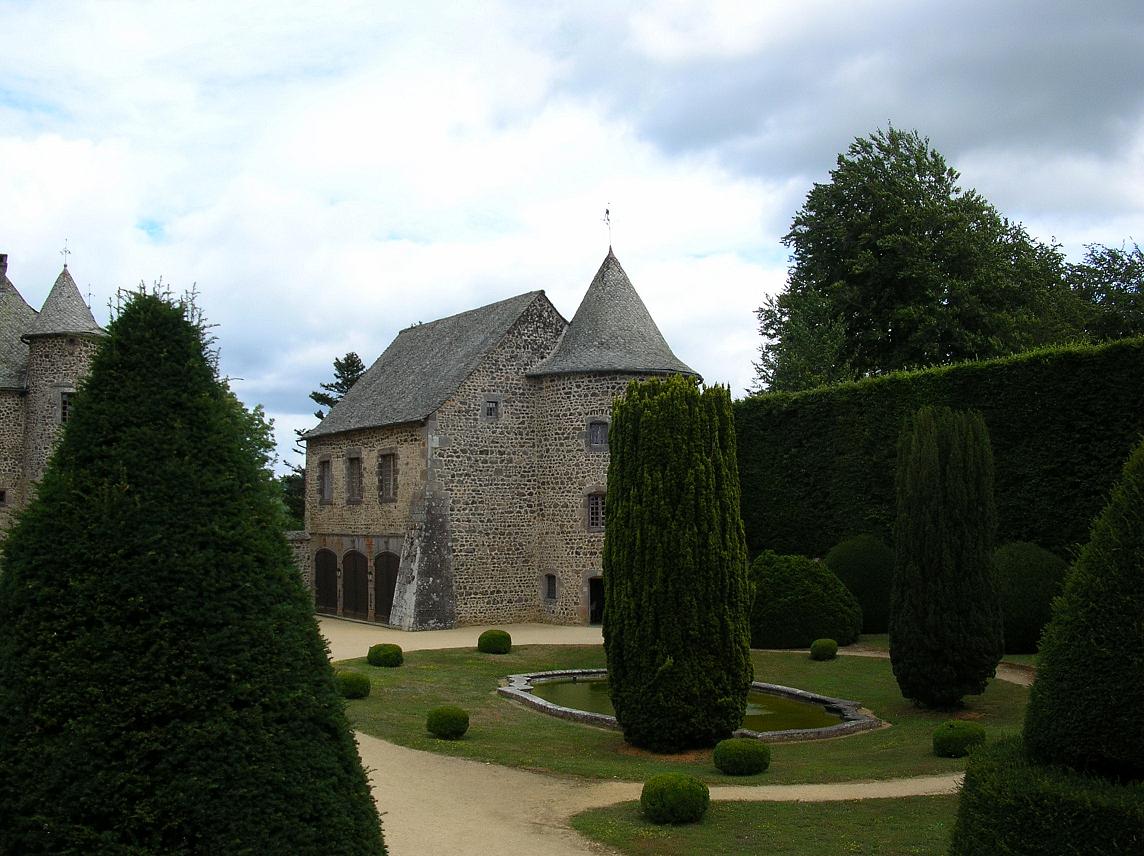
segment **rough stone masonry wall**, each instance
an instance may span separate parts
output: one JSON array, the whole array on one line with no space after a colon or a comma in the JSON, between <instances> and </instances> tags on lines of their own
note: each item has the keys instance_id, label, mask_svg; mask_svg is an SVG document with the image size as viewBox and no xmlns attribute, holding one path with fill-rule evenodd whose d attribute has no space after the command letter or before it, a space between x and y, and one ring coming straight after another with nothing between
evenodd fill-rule
<instances>
[{"instance_id":1,"label":"rough stone masonry wall","mask_svg":"<svg viewBox=\"0 0 1144 856\"><path fill-rule=\"evenodd\" d=\"M338 559L339 603L341 598L343 557L352 550L362 553L368 559L369 591L369 620L373 620L375 613L374 559L383 551L402 556L408 532L424 520L426 469L426 429L416 422L404 425L366 429L316 438L307 442L305 515L306 531L310 534L303 554L300 549L295 556L305 555L303 576L314 592L314 557L319 549L329 549ZM397 492L395 501L379 499L377 468L379 455L390 453L397 455ZM361 503L349 503L347 495L347 459L351 451L361 454L363 473L363 494ZM332 483L332 502L321 503L319 491L319 462L330 460Z\"/></svg>"},{"instance_id":2,"label":"rough stone masonry wall","mask_svg":"<svg viewBox=\"0 0 1144 856\"><path fill-rule=\"evenodd\" d=\"M538 524L541 502L536 463L538 456L534 432L537 385L524 377L527 369L552 351L566 323L543 295L525 310L500 344L491 350L451 399L438 410L435 434L430 436L430 493L447 496L458 624L495 623L535 620L540 617L537 563ZM487 397L498 397L500 416L495 421L483 418Z\"/></svg>"},{"instance_id":3,"label":"rough stone masonry wall","mask_svg":"<svg viewBox=\"0 0 1144 856\"><path fill-rule=\"evenodd\" d=\"M61 336L34 337L29 348L28 391L25 401L24 468L27 493L41 478L59 432L61 392L74 391L90 369L92 359L98 347L98 340L79 336Z\"/></svg>"},{"instance_id":4,"label":"rough stone masonry wall","mask_svg":"<svg viewBox=\"0 0 1144 856\"><path fill-rule=\"evenodd\" d=\"M4 501L0 505L0 537L10 527L13 516L23 505L23 450L24 428L24 398L21 390L0 390L0 488L4 493Z\"/></svg>"},{"instance_id":5,"label":"rough stone masonry wall","mask_svg":"<svg viewBox=\"0 0 1144 856\"><path fill-rule=\"evenodd\" d=\"M600 420L610 423L612 402L635 376L624 374L585 374L578 375L548 376L538 379L540 389L536 423L536 431L542 452L539 460L540 488L543 502L538 543L541 560L535 587L539 597L545 573L557 576L557 597L554 602L541 597L542 620L558 623L587 623L589 619L589 579L602 575L603 532L588 531L587 522L587 495L594 492L605 492L610 456L607 449L588 449L587 426L590 421Z\"/></svg>"}]
</instances>

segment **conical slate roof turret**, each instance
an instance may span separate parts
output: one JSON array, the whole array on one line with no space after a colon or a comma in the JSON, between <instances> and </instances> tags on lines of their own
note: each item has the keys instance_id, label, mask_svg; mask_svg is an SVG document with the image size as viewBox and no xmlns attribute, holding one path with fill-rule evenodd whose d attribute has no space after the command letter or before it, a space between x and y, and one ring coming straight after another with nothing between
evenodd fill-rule
<instances>
[{"instance_id":1,"label":"conical slate roof turret","mask_svg":"<svg viewBox=\"0 0 1144 856\"><path fill-rule=\"evenodd\" d=\"M65 265L53 286L32 328L24 336L25 340L33 337L55 335L71 335L102 336L105 332L96 322Z\"/></svg>"},{"instance_id":2,"label":"conical slate roof turret","mask_svg":"<svg viewBox=\"0 0 1144 856\"><path fill-rule=\"evenodd\" d=\"M28 357L28 349L21 337L31 330L38 314L23 298L6 275L7 257L0 254L0 388L14 388L21 389L25 386Z\"/></svg>"},{"instance_id":3,"label":"conical slate roof turret","mask_svg":"<svg viewBox=\"0 0 1144 856\"><path fill-rule=\"evenodd\" d=\"M529 371L532 376L570 373L698 374L674 355L610 247L608 253L591 284L569 326L552 353Z\"/></svg>"}]
</instances>

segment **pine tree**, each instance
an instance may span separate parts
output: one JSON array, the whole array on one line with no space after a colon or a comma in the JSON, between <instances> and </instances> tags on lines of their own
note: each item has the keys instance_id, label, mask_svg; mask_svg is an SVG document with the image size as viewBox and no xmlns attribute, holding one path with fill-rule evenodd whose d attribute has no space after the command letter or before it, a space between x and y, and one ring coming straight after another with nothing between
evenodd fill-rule
<instances>
[{"instance_id":1,"label":"pine tree","mask_svg":"<svg viewBox=\"0 0 1144 856\"><path fill-rule=\"evenodd\" d=\"M356 352L347 352L343 358L335 358L333 365L335 376L333 382L320 384L321 389L310 392L310 398L319 405L328 409L332 409L366 371L365 366ZM320 421L326 414L319 410L314 414Z\"/></svg>"},{"instance_id":2,"label":"pine tree","mask_svg":"<svg viewBox=\"0 0 1144 856\"><path fill-rule=\"evenodd\" d=\"M192 307L140 292L129 296L108 331L35 498L8 536L0 569L0 853L201 854L384 854L379 820L311 608L282 536L281 504L266 466L273 444L259 413L249 414L219 380Z\"/></svg>"},{"instance_id":3,"label":"pine tree","mask_svg":"<svg viewBox=\"0 0 1144 856\"><path fill-rule=\"evenodd\" d=\"M1093 524L1090 539L1066 578L1063 594L1055 602L1052 618L1042 638L1037 673L1026 714L1024 742L1036 761L1129 778L1144 779L1144 730L1139 719L1144 706L1144 443L1132 453L1105 509Z\"/></svg>"},{"instance_id":4,"label":"pine tree","mask_svg":"<svg viewBox=\"0 0 1144 856\"><path fill-rule=\"evenodd\" d=\"M990 565L996 522L993 488L993 460L987 429L980 413L923 406L907 423L900 437L897 468L897 519L895 531L895 565L889 624L891 662L903 696L929 706L952 706L968 694L982 693L1003 653L1002 621Z\"/></svg>"},{"instance_id":5,"label":"pine tree","mask_svg":"<svg viewBox=\"0 0 1144 856\"><path fill-rule=\"evenodd\" d=\"M729 391L719 386L700 391L696 382L677 376L630 384L625 396L614 404L609 439L610 451L603 570L606 609L603 630L613 705L627 741L659 752L714 744L740 725L753 672L749 659L749 595L733 421Z\"/></svg>"}]
</instances>

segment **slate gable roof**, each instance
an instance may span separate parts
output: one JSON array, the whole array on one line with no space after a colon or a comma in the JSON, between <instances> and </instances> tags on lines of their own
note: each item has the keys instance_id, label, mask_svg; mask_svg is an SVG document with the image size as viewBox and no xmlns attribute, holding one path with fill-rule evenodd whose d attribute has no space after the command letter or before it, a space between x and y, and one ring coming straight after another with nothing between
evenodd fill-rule
<instances>
[{"instance_id":1,"label":"slate gable roof","mask_svg":"<svg viewBox=\"0 0 1144 856\"><path fill-rule=\"evenodd\" d=\"M552 353L527 372L530 376L589 373L683 374L698 375L674 355L610 247L608 253L587 291L574 317Z\"/></svg>"},{"instance_id":2,"label":"slate gable roof","mask_svg":"<svg viewBox=\"0 0 1144 856\"><path fill-rule=\"evenodd\" d=\"M21 337L31 329L38 313L23 299L4 271L0 271L0 388L10 388L23 389L25 385L28 357L28 348Z\"/></svg>"},{"instance_id":3,"label":"slate gable roof","mask_svg":"<svg viewBox=\"0 0 1144 856\"><path fill-rule=\"evenodd\" d=\"M101 336L106 333L96 322L90 310L84 301L66 266L65 266L55 282L42 308L30 330L23 335L25 339L38 336L55 335L88 335Z\"/></svg>"},{"instance_id":4,"label":"slate gable roof","mask_svg":"<svg viewBox=\"0 0 1144 856\"><path fill-rule=\"evenodd\" d=\"M472 372L486 353L500 342L528 307L543 295L543 291L533 291L462 313L403 329L390 345L317 426L303 436L307 439L358 429L393 425L424 420L440 407Z\"/></svg>"}]
</instances>

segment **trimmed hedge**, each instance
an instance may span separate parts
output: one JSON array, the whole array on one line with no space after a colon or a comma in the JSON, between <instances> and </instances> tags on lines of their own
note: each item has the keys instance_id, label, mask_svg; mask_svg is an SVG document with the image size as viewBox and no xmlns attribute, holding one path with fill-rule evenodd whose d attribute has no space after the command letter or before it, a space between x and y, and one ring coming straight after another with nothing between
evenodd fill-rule
<instances>
[{"instance_id":1,"label":"trimmed hedge","mask_svg":"<svg viewBox=\"0 0 1144 856\"><path fill-rule=\"evenodd\" d=\"M371 689L371 684L368 677L360 673L348 671L335 671L335 680L339 691L343 698L350 699L358 699L368 697Z\"/></svg>"},{"instance_id":2,"label":"trimmed hedge","mask_svg":"<svg viewBox=\"0 0 1144 856\"><path fill-rule=\"evenodd\" d=\"M826 565L802 556L783 556L766 550L751 564L750 577L755 587L755 596L750 618L751 644L752 648L805 648L819 638L831 638L844 645L852 643L858 637L862 622L861 609L856 599Z\"/></svg>"},{"instance_id":3,"label":"trimmed hedge","mask_svg":"<svg viewBox=\"0 0 1144 856\"><path fill-rule=\"evenodd\" d=\"M403 663L403 651L399 645L391 643L379 643L368 648L367 661L370 665L380 667L400 667Z\"/></svg>"},{"instance_id":4,"label":"trimmed hedge","mask_svg":"<svg viewBox=\"0 0 1144 856\"><path fill-rule=\"evenodd\" d=\"M1012 357L904 373L798 393L773 393L746 398L735 403L743 518L751 555L763 550L821 556L842 539L856 532L872 533L889 543L895 514L895 465L897 436L903 418L925 403L980 411L984 415L994 447L999 542L1032 541L1066 557L1073 546L1086 540L1088 525L1100 510L1123 462L1144 431L1144 397L1137 394L1144 371L1144 337L1097 346L1079 346L1041 350Z\"/></svg>"},{"instance_id":5,"label":"trimmed hedge","mask_svg":"<svg viewBox=\"0 0 1144 856\"><path fill-rule=\"evenodd\" d=\"M826 554L824 561L855 596L863 611L863 633L883 633L887 631L894 564L894 554L892 549L875 536L867 534L847 539L839 543Z\"/></svg>"},{"instance_id":6,"label":"trimmed hedge","mask_svg":"<svg viewBox=\"0 0 1144 856\"><path fill-rule=\"evenodd\" d=\"M487 630L479 635L477 646L479 652L494 654L507 654L511 649L511 635L506 631L494 628Z\"/></svg>"},{"instance_id":7,"label":"trimmed hedge","mask_svg":"<svg viewBox=\"0 0 1144 856\"><path fill-rule=\"evenodd\" d=\"M467 732L469 725L469 715L465 710L456 706L448 705L435 708L428 713L426 723L427 730L436 737L449 740L459 739Z\"/></svg>"},{"instance_id":8,"label":"trimmed hedge","mask_svg":"<svg viewBox=\"0 0 1144 856\"><path fill-rule=\"evenodd\" d=\"M708 809L710 799L708 786L691 775L679 773L665 773L656 775L647 780L641 792L640 803L643 814L652 822L658 824L683 824L695 822L701 819Z\"/></svg>"},{"instance_id":9,"label":"trimmed hedge","mask_svg":"<svg viewBox=\"0 0 1144 856\"><path fill-rule=\"evenodd\" d=\"M958 758L966 756L972 749L985 743L986 739L986 732L983 726L977 723L963 720L949 720L936 728L932 736L932 743L933 753L939 757Z\"/></svg>"},{"instance_id":10,"label":"trimmed hedge","mask_svg":"<svg viewBox=\"0 0 1144 856\"><path fill-rule=\"evenodd\" d=\"M1098 777L1093 777L1058 767L1032 764L1026 757L1020 739L1013 736L981 748L971 755L963 787L950 850L951 856L979 856L983 854L1015 854L1109 856L1144 852L1144 784L1116 785Z\"/></svg>"},{"instance_id":11,"label":"trimmed hedge","mask_svg":"<svg viewBox=\"0 0 1144 856\"><path fill-rule=\"evenodd\" d=\"M817 661L831 660L836 658L838 649L838 644L834 639L816 639L810 646L810 658Z\"/></svg>"},{"instance_id":12,"label":"trimmed hedge","mask_svg":"<svg viewBox=\"0 0 1144 856\"><path fill-rule=\"evenodd\" d=\"M741 776L761 773L768 768L771 760L771 752L769 746L760 740L752 738L730 738L719 742L715 747L713 753L713 762L720 771L728 775Z\"/></svg>"},{"instance_id":13,"label":"trimmed hedge","mask_svg":"<svg viewBox=\"0 0 1144 856\"><path fill-rule=\"evenodd\" d=\"M1039 546L1028 542L1014 542L1000 547L994 552L993 563L1004 626L1005 653L1035 653L1043 629L1050 619L1053 599L1060 591L1069 565L1061 558Z\"/></svg>"}]
</instances>

